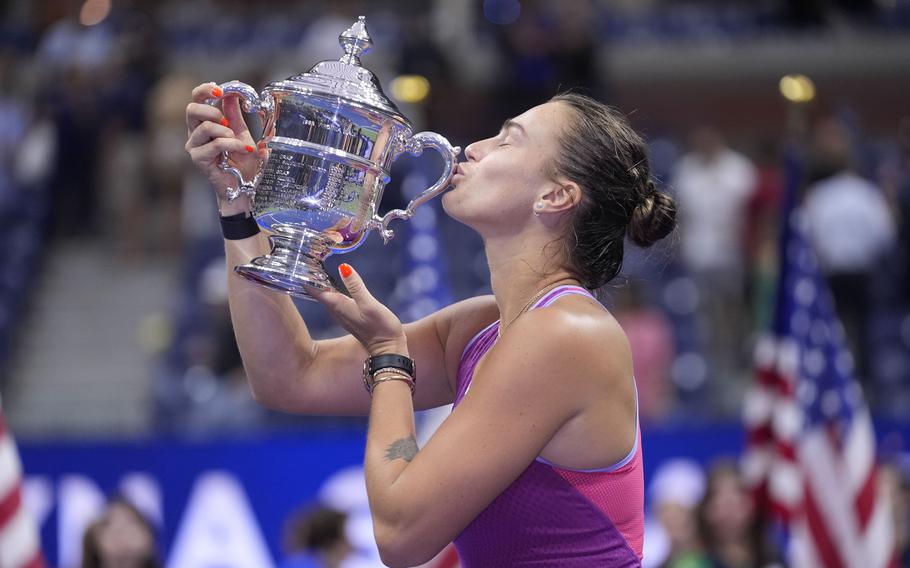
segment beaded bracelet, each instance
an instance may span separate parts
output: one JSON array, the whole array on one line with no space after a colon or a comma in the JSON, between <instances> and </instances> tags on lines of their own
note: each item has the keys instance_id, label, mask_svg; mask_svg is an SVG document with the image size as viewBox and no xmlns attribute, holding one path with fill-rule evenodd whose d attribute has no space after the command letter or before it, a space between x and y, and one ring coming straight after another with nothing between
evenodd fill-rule
<instances>
[{"instance_id":1,"label":"beaded bracelet","mask_svg":"<svg viewBox=\"0 0 910 568\"><path fill-rule=\"evenodd\" d=\"M387 367L379 369L373 373L369 380L365 382L365 387L372 397L373 390L378 383L393 380L399 380L407 382L411 389L412 397L416 389L416 382L412 376L402 369L394 367ZM380 378L375 378L381 374L386 374L387 376Z\"/></svg>"}]
</instances>

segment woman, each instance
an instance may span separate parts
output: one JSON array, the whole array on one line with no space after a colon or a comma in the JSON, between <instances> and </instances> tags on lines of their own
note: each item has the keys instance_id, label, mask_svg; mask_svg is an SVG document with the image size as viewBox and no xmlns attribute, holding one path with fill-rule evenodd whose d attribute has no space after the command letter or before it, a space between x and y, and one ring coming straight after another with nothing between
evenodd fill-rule
<instances>
[{"instance_id":1,"label":"woman","mask_svg":"<svg viewBox=\"0 0 910 568\"><path fill-rule=\"evenodd\" d=\"M590 98L563 94L506 122L496 136L469 145L442 203L448 214L478 231L484 239L494 295L465 300L406 326L370 295L359 275L345 263L339 271L351 296L321 292L318 299L352 335L314 342L289 298L234 277L229 278L230 304L235 330L255 399L268 406L291 412L326 414L370 414L364 467L375 535L384 562L395 567L423 563L454 539L464 566L630 566L640 564L643 495L636 397L628 343L618 323L589 293L611 280L621 268L624 235L647 247L674 227L675 207L671 199L653 188L644 143L614 111ZM257 165L256 149L234 99L225 100L224 113L203 103L219 90L206 83L196 88L187 111L189 154L215 188L222 216L232 223L251 207L244 197L228 204L223 189L234 181L217 167L223 150L249 175ZM419 452L414 436L414 411L455 402L453 413ZM227 266L242 264L267 251L264 237L226 239ZM372 393L365 392L361 379L364 359L396 354L400 363L371 377ZM420 384L413 396L407 359L418 362Z\"/></svg>"},{"instance_id":2,"label":"woman","mask_svg":"<svg viewBox=\"0 0 910 568\"><path fill-rule=\"evenodd\" d=\"M121 497L115 497L108 504L102 516L88 527L83 538L83 547L82 568L156 568L160 567L155 546L155 533L153 527L134 506Z\"/></svg>"},{"instance_id":3,"label":"woman","mask_svg":"<svg viewBox=\"0 0 910 568\"><path fill-rule=\"evenodd\" d=\"M734 462L722 461L713 465L708 474L705 493L697 511L698 525L709 561L709 565L715 568L768 568L780 566L766 530L766 524L755 504L752 496Z\"/></svg>"}]
</instances>

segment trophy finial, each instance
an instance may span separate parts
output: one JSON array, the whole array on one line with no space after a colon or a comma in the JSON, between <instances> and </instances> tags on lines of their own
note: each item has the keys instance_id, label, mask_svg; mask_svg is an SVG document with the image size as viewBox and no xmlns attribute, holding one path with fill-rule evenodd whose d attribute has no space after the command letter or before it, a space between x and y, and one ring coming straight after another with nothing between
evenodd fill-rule
<instances>
[{"instance_id":1,"label":"trophy finial","mask_svg":"<svg viewBox=\"0 0 910 568\"><path fill-rule=\"evenodd\" d=\"M345 51L345 55L341 57L340 61L347 64L360 65L360 56L368 51L371 47L373 42L367 30L364 16L360 16L356 22L339 36L339 42Z\"/></svg>"}]
</instances>

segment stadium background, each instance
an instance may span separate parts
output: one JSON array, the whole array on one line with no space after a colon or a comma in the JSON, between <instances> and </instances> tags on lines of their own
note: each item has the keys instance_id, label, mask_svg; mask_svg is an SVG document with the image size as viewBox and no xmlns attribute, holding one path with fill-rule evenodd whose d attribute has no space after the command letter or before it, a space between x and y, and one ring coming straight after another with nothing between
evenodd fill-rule
<instances>
[{"instance_id":1,"label":"stadium background","mask_svg":"<svg viewBox=\"0 0 910 568\"><path fill-rule=\"evenodd\" d=\"M810 178L830 124L848 145L854 171L874 184L891 214L892 233L868 265L871 276L861 336L853 338L860 379L875 420L879 458L902 471L906 489L910 399L910 329L907 214L910 201L910 4L907 0L685 1L652 0L295 2L175 1L10 1L0 3L0 243L0 383L6 420L19 445L25 472L25 504L39 520L45 555L51 565L76 566L82 531L114 491L129 494L159 529L159 550L171 566L256 566L281 561L283 525L295 510L321 500L363 514L362 503L340 503L336 486L363 457L364 419L297 417L268 412L251 402L230 329L214 200L186 157L183 112L193 85L239 79L259 88L340 55L336 36L363 13L376 44L364 61L416 127L441 133L458 146L492 134L501 122L563 89L580 88L622 109L649 140L654 171L663 189L674 193L682 159L710 134L751 163L749 178L733 181L749 189L726 224L732 258L691 244L685 227L656 251L629 248L622 279L605 290L604 301L626 325L637 360L647 481L674 459L687 458L706 468L719 458L740 458L744 452L743 397L753 377L753 347L770 318L785 150L801 146ZM377 236L343 260L357 266L376 295L409 321L455 300L490 292L481 242L431 203L385 247ZM381 207L387 211L429 185L440 164L424 156L398 160ZM318 305L299 304L318 337L339 333ZM713 224L712 206L678 197L690 223Z\"/></svg>"}]
</instances>

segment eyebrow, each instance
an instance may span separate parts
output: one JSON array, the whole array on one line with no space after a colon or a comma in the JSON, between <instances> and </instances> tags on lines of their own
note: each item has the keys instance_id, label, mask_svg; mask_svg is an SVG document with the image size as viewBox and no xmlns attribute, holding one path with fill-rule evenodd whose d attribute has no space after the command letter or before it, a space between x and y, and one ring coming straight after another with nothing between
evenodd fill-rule
<instances>
[{"instance_id":1,"label":"eyebrow","mask_svg":"<svg viewBox=\"0 0 910 568\"><path fill-rule=\"evenodd\" d=\"M527 132L522 125L511 118L507 118L504 122L500 131L504 131L510 128L514 128L520 131L523 136L527 136Z\"/></svg>"}]
</instances>

